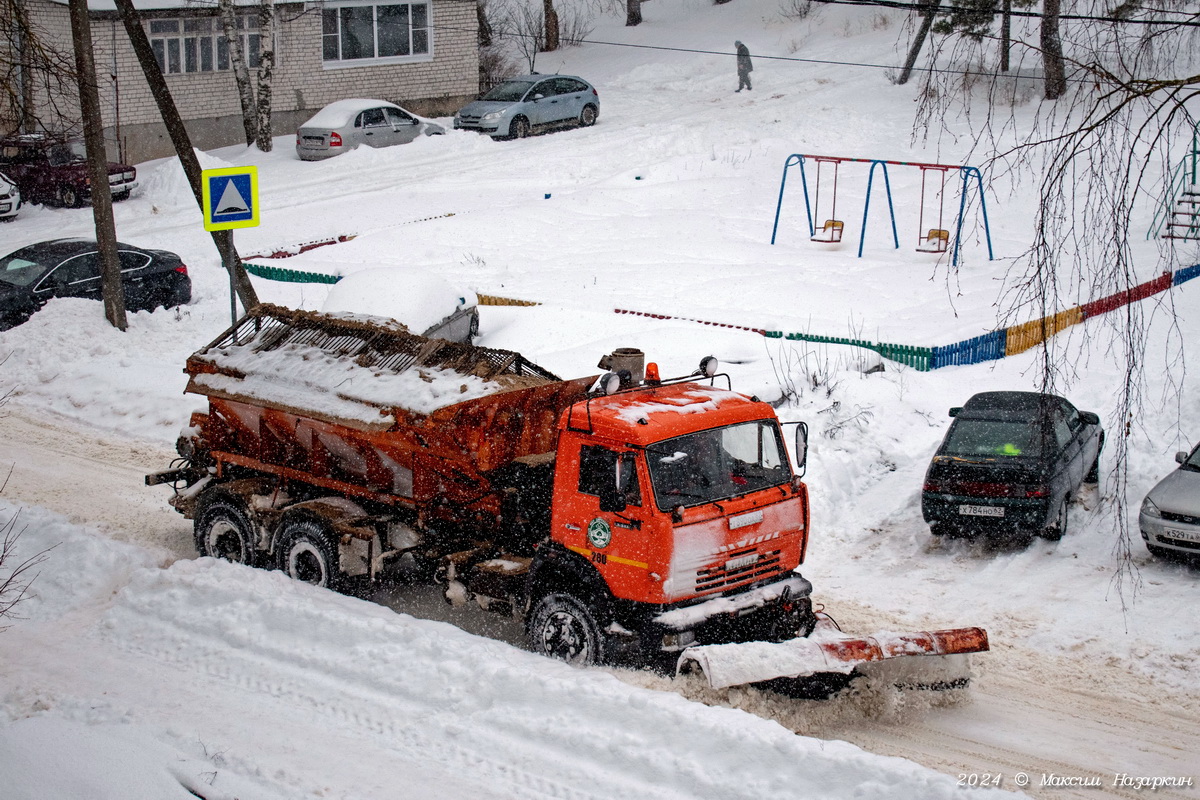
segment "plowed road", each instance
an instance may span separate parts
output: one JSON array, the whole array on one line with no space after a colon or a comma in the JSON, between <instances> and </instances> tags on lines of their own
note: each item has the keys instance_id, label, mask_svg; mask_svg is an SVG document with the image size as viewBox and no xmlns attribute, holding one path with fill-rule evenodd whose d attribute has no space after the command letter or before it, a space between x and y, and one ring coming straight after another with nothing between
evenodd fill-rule
<instances>
[{"instance_id":1,"label":"plowed road","mask_svg":"<svg viewBox=\"0 0 1200 800\"><path fill-rule=\"evenodd\" d=\"M886 693L823 703L804 703L742 689L717 694L682 682L630 674L625 680L683 693L702 701L736 705L809 735L850 741L872 752L907 758L962 779L964 785L999 785L1006 789L1021 789L1019 774L1028 776L1024 791L1038 798L1200 798L1200 695L1175 695L1147 684L1119 663L1043 654L1004 644L976 662L977 678L963 702L927 707L923 698ZM175 558L194 558L190 524L166 505L167 488L143 486L145 473L164 468L175 454L158 445L142 445L94 431L34 418L7 408L0 415L0 469L11 472L2 493L6 500L45 507L118 539L166 551ZM848 630L921 625L921 619L889 617L850 598L825 598ZM497 637L519 642L519 626L479 614L458 614L455 623ZM450 614L442 603L391 593L376 599L421 617ZM1137 778L1191 777L1191 788L1138 789Z\"/></svg>"}]
</instances>

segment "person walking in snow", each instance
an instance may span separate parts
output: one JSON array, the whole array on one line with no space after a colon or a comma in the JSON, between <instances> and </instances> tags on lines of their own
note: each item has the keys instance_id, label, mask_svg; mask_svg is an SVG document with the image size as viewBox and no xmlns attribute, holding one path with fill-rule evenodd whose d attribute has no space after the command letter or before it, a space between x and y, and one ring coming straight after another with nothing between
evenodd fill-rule
<instances>
[{"instance_id":1,"label":"person walking in snow","mask_svg":"<svg viewBox=\"0 0 1200 800\"><path fill-rule=\"evenodd\" d=\"M749 73L753 70L753 68L748 48L740 41L735 41L735 45L737 54L737 70L739 81L739 88L735 91L739 92L744 88L748 90L752 89Z\"/></svg>"}]
</instances>

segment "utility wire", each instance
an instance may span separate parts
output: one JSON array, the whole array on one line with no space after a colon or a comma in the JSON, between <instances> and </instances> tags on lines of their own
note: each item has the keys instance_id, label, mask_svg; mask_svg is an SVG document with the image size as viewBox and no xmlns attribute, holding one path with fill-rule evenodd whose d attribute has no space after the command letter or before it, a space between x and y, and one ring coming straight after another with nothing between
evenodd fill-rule
<instances>
[{"instance_id":1,"label":"utility wire","mask_svg":"<svg viewBox=\"0 0 1200 800\"><path fill-rule=\"evenodd\" d=\"M1138 19L1120 17L1067 14L1059 14L1057 19L1073 21L1092 21L1119 24L1154 25L1188 27L1200 27L1200 21L1197 14L1189 14L1190 19L1176 20ZM813 2L832 5L873 6L913 11L928 12L933 7L932 3L899 2L901 0L809 0ZM934 10L939 14L958 12L979 15L989 13L993 16L1000 16L1006 14L1003 9L946 5L938 5ZM1006 13L1012 17L1045 18L1045 14L1035 11L1023 11L1011 10ZM1165 13L1184 13L1166 11Z\"/></svg>"},{"instance_id":2,"label":"utility wire","mask_svg":"<svg viewBox=\"0 0 1200 800\"><path fill-rule=\"evenodd\" d=\"M903 68L898 65L881 64L865 62L839 61L814 58L804 58L792 56L783 56L754 53L753 59L873 69L887 71L899 71ZM716 51L692 48L638 44L587 39L580 39L573 43L671 52L736 57L735 53L724 51ZM1006 75L997 71L972 70L948 67L925 67L913 66L913 71L934 74L947 74L964 76L1001 77ZM516 38L537 38L533 35L496 29L496 36ZM1094 78L1066 78L1068 82L1084 84L1095 82ZM439 26L439 29L460 31L465 30L448 26ZM1029 77L1027 76L1011 75L1011 77Z\"/></svg>"}]
</instances>

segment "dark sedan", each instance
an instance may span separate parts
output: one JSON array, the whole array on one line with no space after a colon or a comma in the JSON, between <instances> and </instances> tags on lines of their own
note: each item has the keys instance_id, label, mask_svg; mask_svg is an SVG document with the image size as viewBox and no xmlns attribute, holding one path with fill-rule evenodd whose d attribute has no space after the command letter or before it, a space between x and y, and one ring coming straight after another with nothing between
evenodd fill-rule
<instances>
[{"instance_id":1,"label":"dark sedan","mask_svg":"<svg viewBox=\"0 0 1200 800\"><path fill-rule=\"evenodd\" d=\"M96 241L85 239L59 239L30 245L0 258L0 330L10 328L25 321L52 297L78 297L101 299L101 260ZM191 283L186 266L176 254L162 250L145 249L118 242L118 256L125 293L126 307L130 310L152 310L158 306L171 307L189 302L191 298Z\"/></svg>"},{"instance_id":2,"label":"dark sedan","mask_svg":"<svg viewBox=\"0 0 1200 800\"><path fill-rule=\"evenodd\" d=\"M922 496L922 514L934 534L983 532L1002 536L1035 533L1053 541L1061 538L1067 530L1067 504L1082 484L1099 481L1099 457L1105 437L1097 414L1079 411L1061 396L1028 392L990 392L973 395L963 407L949 409L954 420L926 473Z\"/></svg>"}]
</instances>

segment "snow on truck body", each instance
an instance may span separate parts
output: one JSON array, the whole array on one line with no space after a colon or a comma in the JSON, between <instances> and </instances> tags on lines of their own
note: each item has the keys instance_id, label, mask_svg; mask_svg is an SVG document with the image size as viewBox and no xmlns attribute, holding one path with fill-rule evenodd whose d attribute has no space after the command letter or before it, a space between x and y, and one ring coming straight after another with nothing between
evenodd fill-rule
<instances>
[{"instance_id":1,"label":"snow on truck body","mask_svg":"<svg viewBox=\"0 0 1200 800\"><path fill-rule=\"evenodd\" d=\"M188 360L189 391L208 396L209 409L195 413L178 446L185 466L146 477L148 483L175 482L174 507L194 521L198 552L252 565L280 568L294 578L337 589L351 579L378 580L394 573L431 577L444 585L447 599L523 618L534 650L573 662L656 661L700 645L783 642L810 634L816 626L808 582L795 570L803 562L810 527L807 488L791 467L779 422L768 404L711 384L715 368L663 382L626 348L600 362L615 369L603 377L562 380L515 353L414 336L395 322L260 306ZM986 634L964 628L951 652L986 650ZM717 672L736 654L696 650L700 667ZM912 652L861 657L866 645L845 648L842 665Z\"/></svg>"}]
</instances>

